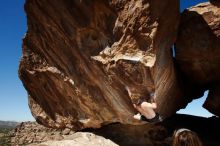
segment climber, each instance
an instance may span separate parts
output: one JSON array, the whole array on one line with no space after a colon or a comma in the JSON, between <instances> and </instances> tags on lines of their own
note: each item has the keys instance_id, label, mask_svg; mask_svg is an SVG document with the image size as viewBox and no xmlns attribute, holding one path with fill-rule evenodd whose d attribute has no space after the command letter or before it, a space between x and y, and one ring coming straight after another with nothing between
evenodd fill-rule
<instances>
[{"instance_id":1,"label":"climber","mask_svg":"<svg viewBox=\"0 0 220 146\"><path fill-rule=\"evenodd\" d=\"M173 135L173 141L172 146L201 146L203 145L202 142L196 133L188 129L182 128L177 130L176 130Z\"/></svg>"},{"instance_id":2,"label":"climber","mask_svg":"<svg viewBox=\"0 0 220 146\"><path fill-rule=\"evenodd\" d=\"M135 119L144 121L149 122L161 122L162 120L162 119L159 114L155 112L156 107L157 109L157 104L154 102L151 103L146 101L143 101L138 104L133 104L133 106L141 113L139 113L135 115L134 116Z\"/></svg>"},{"instance_id":3,"label":"climber","mask_svg":"<svg viewBox=\"0 0 220 146\"><path fill-rule=\"evenodd\" d=\"M137 93L133 93L136 91L134 89L134 92L130 86L130 88L126 86L127 87L125 87L128 92L128 93L132 100L134 108L139 112L138 114L134 115L134 119L135 119L147 122L153 122L153 123L157 122L161 122L162 120L162 118L160 116L155 110L157 107L157 105L154 99L155 97L155 95L153 93L148 96L150 96L148 100L146 98L142 97ZM143 93L142 96L144 95Z\"/></svg>"}]
</instances>

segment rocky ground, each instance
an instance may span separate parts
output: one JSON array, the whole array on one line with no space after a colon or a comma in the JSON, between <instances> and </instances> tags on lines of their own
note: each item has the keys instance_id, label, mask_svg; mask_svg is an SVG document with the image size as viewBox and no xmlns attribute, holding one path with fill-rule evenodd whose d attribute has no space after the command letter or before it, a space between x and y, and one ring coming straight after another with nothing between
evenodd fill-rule
<instances>
[{"instance_id":1,"label":"rocky ground","mask_svg":"<svg viewBox=\"0 0 220 146\"><path fill-rule=\"evenodd\" d=\"M16 126L13 130L10 128L0 128L0 146L27 146L25 145L32 146L88 146L86 145L93 146L132 146L136 145L141 146L169 146L172 141L172 135L175 130L181 128L186 128L190 129L198 134L202 141L205 146L220 146L220 141L218 135L219 130L220 132L220 124L219 126L220 119L217 117L206 118L187 115L177 114L160 123L155 124L135 125L127 125L116 123L105 126L101 128L95 129L86 129L79 131L73 131L69 129L57 129L47 128L35 122L23 122Z\"/></svg>"},{"instance_id":2,"label":"rocky ground","mask_svg":"<svg viewBox=\"0 0 220 146\"><path fill-rule=\"evenodd\" d=\"M14 129L12 133L13 133L12 139L11 141L13 145L18 145L18 144L22 145L26 144L25 145L33 143L39 143L44 141L55 140L63 140L66 135L70 135L76 132L74 132L68 129L61 130L48 128L45 127L36 123L37 122L23 122Z\"/></svg>"},{"instance_id":3,"label":"rocky ground","mask_svg":"<svg viewBox=\"0 0 220 146\"><path fill-rule=\"evenodd\" d=\"M86 145L97 146L108 146L127 145L127 146L136 144L141 145L163 145L165 146L170 144L170 140L167 136L167 131L163 127L149 124L140 126L133 126L129 125L115 124L109 125L99 129L86 129L82 131L78 132L72 131L69 129L62 129L64 130L47 128L40 125L35 122L23 122L14 129L11 133L11 142L13 146L21 145L38 146L60 146L58 145L67 146L73 145L76 146L82 146Z\"/></svg>"}]
</instances>

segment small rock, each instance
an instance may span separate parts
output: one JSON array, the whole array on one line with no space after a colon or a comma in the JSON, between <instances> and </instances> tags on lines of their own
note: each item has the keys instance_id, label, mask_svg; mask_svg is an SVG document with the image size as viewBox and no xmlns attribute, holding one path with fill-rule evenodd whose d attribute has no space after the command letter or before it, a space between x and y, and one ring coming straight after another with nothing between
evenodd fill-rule
<instances>
[{"instance_id":1,"label":"small rock","mask_svg":"<svg viewBox=\"0 0 220 146\"><path fill-rule=\"evenodd\" d=\"M69 134L71 130L67 128L65 128L62 132L63 135L68 135Z\"/></svg>"}]
</instances>

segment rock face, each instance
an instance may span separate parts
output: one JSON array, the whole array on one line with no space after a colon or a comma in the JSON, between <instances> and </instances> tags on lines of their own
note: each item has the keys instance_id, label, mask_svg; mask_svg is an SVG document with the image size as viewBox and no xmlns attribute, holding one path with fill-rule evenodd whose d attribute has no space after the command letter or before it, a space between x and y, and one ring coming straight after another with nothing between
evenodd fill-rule
<instances>
[{"instance_id":1,"label":"rock face","mask_svg":"<svg viewBox=\"0 0 220 146\"><path fill-rule=\"evenodd\" d=\"M220 9L218 3L211 1L213 3L203 3L188 9L184 11L181 17L179 32L176 44L176 57L178 65L183 74L182 78L184 79L186 87L189 87L187 96L190 98L197 98L201 96L205 90L209 90L209 94L204 104L204 107L213 113L219 116L220 114L220 59Z\"/></svg>"},{"instance_id":2,"label":"rock face","mask_svg":"<svg viewBox=\"0 0 220 146\"><path fill-rule=\"evenodd\" d=\"M136 111L131 104L142 98L154 98L158 105L157 111L165 118L175 113L178 109L186 104L175 70L172 57L171 47L175 40L179 19L179 4L178 0L168 0L164 1L156 0L90 0L46 0L42 1L36 0L26 0L25 9L27 14L28 24L28 30L23 42L23 54L20 65L19 71L19 75L29 95L29 105L33 115L36 119L40 123L50 127L80 129L90 127L96 128L109 123L118 122L126 124L140 124L132 118Z\"/></svg>"}]
</instances>

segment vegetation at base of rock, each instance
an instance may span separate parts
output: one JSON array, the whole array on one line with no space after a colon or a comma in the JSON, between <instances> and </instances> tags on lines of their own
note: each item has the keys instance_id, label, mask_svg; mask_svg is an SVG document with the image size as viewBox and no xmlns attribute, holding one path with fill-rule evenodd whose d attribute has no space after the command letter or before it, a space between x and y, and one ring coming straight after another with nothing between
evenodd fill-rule
<instances>
[{"instance_id":1,"label":"vegetation at base of rock","mask_svg":"<svg viewBox=\"0 0 220 146\"><path fill-rule=\"evenodd\" d=\"M11 132L12 128L0 128L0 146L10 146L11 144L11 137L10 130Z\"/></svg>"}]
</instances>

